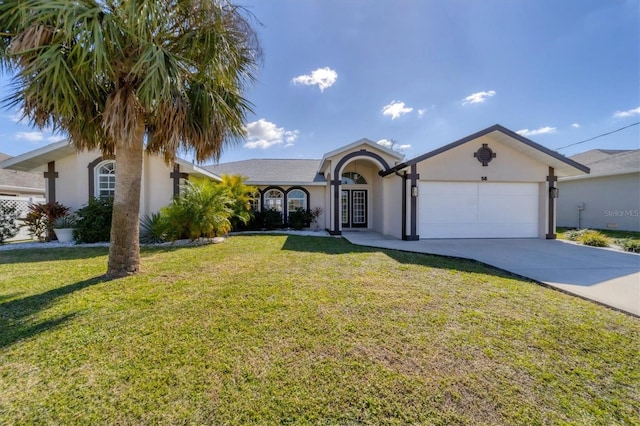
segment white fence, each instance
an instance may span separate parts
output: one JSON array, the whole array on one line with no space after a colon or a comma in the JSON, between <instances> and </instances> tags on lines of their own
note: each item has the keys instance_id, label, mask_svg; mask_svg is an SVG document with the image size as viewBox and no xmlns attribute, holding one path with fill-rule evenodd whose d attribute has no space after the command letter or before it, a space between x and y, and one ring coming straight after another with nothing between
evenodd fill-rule
<instances>
[{"instance_id":1,"label":"white fence","mask_svg":"<svg viewBox=\"0 0 640 426\"><path fill-rule=\"evenodd\" d=\"M25 217L29 211L29 205L39 203L44 203L46 202L45 198L33 197L18 197L0 196L0 203L4 205L9 205L17 208L18 216L21 219ZM16 236L6 241L32 240L32 236L28 232L26 226L22 226ZM18 220L18 224L23 225L22 220Z\"/></svg>"}]
</instances>

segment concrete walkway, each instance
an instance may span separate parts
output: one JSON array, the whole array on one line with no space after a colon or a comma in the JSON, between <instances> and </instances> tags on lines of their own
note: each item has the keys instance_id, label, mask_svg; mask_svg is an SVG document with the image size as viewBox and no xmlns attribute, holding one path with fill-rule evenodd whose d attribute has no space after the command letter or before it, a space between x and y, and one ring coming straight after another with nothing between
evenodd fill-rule
<instances>
[{"instance_id":1,"label":"concrete walkway","mask_svg":"<svg viewBox=\"0 0 640 426\"><path fill-rule=\"evenodd\" d=\"M471 259L517 274L565 291L635 315L640 317L640 255L578 245L558 240L524 239L435 239L415 241L404 241L384 236L374 232L344 232L343 237L354 244L366 246Z\"/></svg>"}]
</instances>

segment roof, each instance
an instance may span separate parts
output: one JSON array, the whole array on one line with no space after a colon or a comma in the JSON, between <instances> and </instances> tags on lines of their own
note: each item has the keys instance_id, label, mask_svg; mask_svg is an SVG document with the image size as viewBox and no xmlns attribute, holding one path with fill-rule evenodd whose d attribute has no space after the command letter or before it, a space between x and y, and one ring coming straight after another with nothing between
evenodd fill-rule
<instances>
[{"instance_id":1,"label":"roof","mask_svg":"<svg viewBox=\"0 0 640 426\"><path fill-rule=\"evenodd\" d=\"M314 159L250 159L234 162L222 163L214 165L204 166L205 169L218 175L224 174L231 175L241 175L248 178L246 184L252 185L325 185L326 181L323 175L318 173L319 167L322 160Z\"/></svg>"},{"instance_id":2,"label":"roof","mask_svg":"<svg viewBox=\"0 0 640 426\"><path fill-rule=\"evenodd\" d=\"M571 176L589 173L589 168L579 163L528 139L498 124L492 126L456 141L437 149L424 154L402 163L380 174L385 176L425 160L462 145L468 142L476 140L482 137L487 137L496 141L554 168L557 176Z\"/></svg>"},{"instance_id":3,"label":"roof","mask_svg":"<svg viewBox=\"0 0 640 426\"><path fill-rule=\"evenodd\" d=\"M320 164L319 171L324 171L326 167L326 163L327 159L362 145L367 145L372 148L383 152L395 158L400 161L404 158L404 154L393 150L383 146L367 138L363 138L350 144L341 147L335 150L329 152L324 155L322 159Z\"/></svg>"},{"instance_id":4,"label":"roof","mask_svg":"<svg viewBox=\"0 0 640 426\"><path fill-rule=\"evenodd\" d=\"M44 194L45 185L45 181L42 174L33 173L13 170L0 169L0 188L9 188L32 192L40 191ZM4 161L13 158L6 154L0 153L0 163Z\"/></svg>"},{"instance_id":5,"label":"roof","mask_svg":"<svg viewBox=\"0 0 640 426\"><path fill-rule=\"evenodd\" d=\"M590 176L581 176L581 178L594 177L598 177L640 172L640 149L632 150L616 150L594 149L569 157L572 159L588 166L591 170Z\"/></svg>"},{"instance_id":6,"label":"roof","mask_svg":"<svg viewBox=\"0 0 640 426\"><path fill-rule=\"evenodd\" d=\"M63 140L45 146L5 160L0 159L0 172L11 170L26 172L26 171L43 170L48 163L76 153L76 148L70 144L69 140ZM183 168L183 172L200 175L216 180L221 181L220 177L194 164L178 157L175 161ZM44 180L42 185L44 188Z\"/></svg>"}]
</instances>

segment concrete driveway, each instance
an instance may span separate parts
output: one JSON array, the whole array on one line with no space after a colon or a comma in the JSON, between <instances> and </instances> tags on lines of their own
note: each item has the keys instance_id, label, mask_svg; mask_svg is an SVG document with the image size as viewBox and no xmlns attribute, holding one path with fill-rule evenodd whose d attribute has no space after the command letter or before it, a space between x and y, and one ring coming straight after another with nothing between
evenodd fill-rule
<instances>
[{"instance_id":1,"label":"concrete driveway","mask_svg":"<svg viewBox=\"0 0 640 426\"><path fill-rule=\"evenodd\" d=\"M343 237L354 244L375 247L472 259L548 285L565 291L635 315L640 317L640 255L578 245L559 240L523 239L437 239L414 241L403 241L372 232L344 232Z\"/></svg>"}]
</instances>

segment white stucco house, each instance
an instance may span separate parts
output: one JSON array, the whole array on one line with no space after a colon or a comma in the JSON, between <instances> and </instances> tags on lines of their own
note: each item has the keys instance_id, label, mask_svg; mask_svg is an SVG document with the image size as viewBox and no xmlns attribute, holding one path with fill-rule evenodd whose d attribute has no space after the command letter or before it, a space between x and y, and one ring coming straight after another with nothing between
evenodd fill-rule
<instances>
[{"instance_id":1,"label":"white stucco house","mask_svg":"<svg viewBox=\"0 0 640 426\"><path fill-rule=\"evenodd\" d=\"M220 174L239 174L248 177L247 183L258 187L260 194L254 205L255 210L272 209L280 211L284 221L292 209L321 207L325 213L319 218L320 226L336 236L349 229L366 229L405 240L428 238L555 238L557 179L588 174L588 168L499 125L495 125L410 160L405 160L402 154L385 148L367 139L362 139L333 150L316 160L282 159L256 159L199 167L180 159L171 168L159 158L147 157L144 162L141 213L151 213L166 205L179 190L179 184L193 174L219 180ZM79 153L62 141L0 163L0 168L43 172L47 182L47 197L61 202L75 209L86 203L89 197L107 195L113 183L111 160L102 158L98 153Z\"/></svg>"},{"instance_id":2,"label":"white stucco house","mask_svg":"<svg viewBox=\"0 0 640 426\"><path fill-rule=\"evenodd\" d=\"M558 201L558 226L574 228L610 229L634 231L640 232L640 149L630 150L619 150L595 149L572 156L571 159L589 167L592 172L588 175L578 175L559 178L560 197Z\"/></svg>"}]
</instances>

